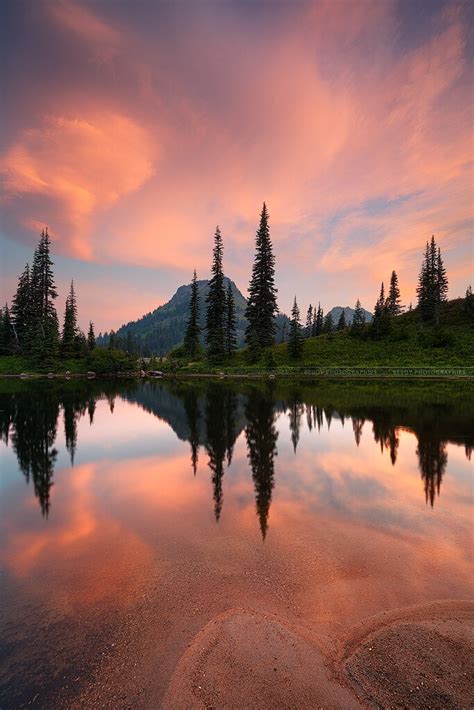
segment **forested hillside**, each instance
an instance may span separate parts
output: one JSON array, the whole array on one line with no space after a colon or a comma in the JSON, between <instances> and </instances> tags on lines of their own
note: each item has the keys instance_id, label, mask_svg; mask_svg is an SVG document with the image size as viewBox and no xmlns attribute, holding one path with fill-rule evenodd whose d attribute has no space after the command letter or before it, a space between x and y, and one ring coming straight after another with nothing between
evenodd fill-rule
<instances>
[{"instance_id":1,"label":"forested hillside","mask_svg":"<svg viewBox=\"0 0 474 710\"><path fill-rule=\"evenodd\" d=\"M164 355L183 341L189 310L191 291L191 284L180 286L169 301L136 321L130 322L124 325L115 333L105 334L97 339L98 345L107 345L111 337L127 343L127 339L133 341L134 349L150 355ZM232 280L225 277L225 288L230 283L235 304L237 347L243 347L247 322L245 317L246 299ZM205 329L206 299L209 288L209 280L200 280L196 282L198 287L201 334L201 345L205 345ZM276 342L283 342L285 334L285 325L289 322L286 315L280 314L276 318L277 323Z\"/></svg>"}]
</instances>

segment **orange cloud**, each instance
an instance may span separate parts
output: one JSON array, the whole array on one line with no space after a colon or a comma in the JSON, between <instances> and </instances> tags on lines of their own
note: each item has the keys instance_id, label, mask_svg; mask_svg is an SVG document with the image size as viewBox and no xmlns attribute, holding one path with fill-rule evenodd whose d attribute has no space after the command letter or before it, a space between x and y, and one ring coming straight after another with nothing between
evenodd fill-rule
<instances>
[{"instance_id":1,"label":"orange cloud","mask_svg":"<svg viewBox=\"0 0 474 710\"><path fill-rule=\"evenodd\" d=\"M126 116L112 113L105 113L85 118L70 118L59 116L51 116L44 120L40 127L27 130L2 158L0 168L5 180L7 199L24 195L39 194L55 202L55 209L61 211L69 227L69 248L74 256L86 259L93 257L94 245L91 236L92 218L98 216L126 196L141 187L154 173L153 159L157 159L157 151L146 131ZM44 214L23 216L38 224L46 222ZM58 231L54 226L55 221L53 216L51 232L54 237Z\"/></svg>"}]
</instances>

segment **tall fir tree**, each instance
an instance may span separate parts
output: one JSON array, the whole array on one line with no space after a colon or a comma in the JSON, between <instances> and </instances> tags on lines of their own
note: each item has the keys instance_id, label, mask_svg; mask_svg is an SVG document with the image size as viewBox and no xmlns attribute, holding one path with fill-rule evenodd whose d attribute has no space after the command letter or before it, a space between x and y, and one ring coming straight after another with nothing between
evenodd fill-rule
<instances>
[{"instance_id":1,"label":"tall fir tree","mask_svg":"<svg viewBox=\"0 0 474 710\"><path fill-rule=\"evenodd\" d=\"M337 331L342 331L346 329L347 325L345 315L345 311L343 307L341 311L341 312L336 328Z\"/></svg>"},{"instance_id":2,"label":"tall fir tree","mask_svg":"<svg viewBox=\"0 0 474 710\"><path fill-rule=\"evenodd\" d=\"M391 274L389 291L387 299L387 305L389 312L391 316L397 316L401 314L403 309L401 303L401 298L399 286L398 281L398 277L394 269Z\"/></svg>"},{"instance_id":3,"label":"tall fir tree","mask_svg":"<svg viewBox=\"0 0 474 710\"><path fill-rule=\"evenodd\" d=\"M324 313L318 301L318 307L314 319L314 335L317 336L321 335L323 331L324 317Z\"/></svg>"},{"instance_id":4,"label":"tall fir tree","mask_svg":"<svg viewBox=\"0 0 474 710\"><path fill-rule=\"evenodd\" d=\"M18 282L17 289L12 301L11 314L13 318L16 339L18 347L22 353L27 353L29 348L29 343L31 342L32 320L32 308L31 295L30 272L29 264L26 264L25 269L19 277Z\"/></svg>"},{"instance_id":5,"label":"tall fir tree","mask_svg":"<svg viewBox=\"0 0 474 710\"><path fill-rule=\"evenodd\" d=\"M223 243L221 233L218 226L214 236L213 261L211 269L212 275L209 285L209 290L206 299L207 308L206 319L206 330L207 352L209 360L214 361L219 361L225 356L225 316L226 296L224 284L223 261Z\"/></svg>"},{"instance_id":6,"label":"tall fir tree","mask_svg":"<svg viewBox=\"0 0 474 710\"><path fill-rule=\"evenodd\" d=\"M370 326L370 333L372 337L377 338L385 337L390 329L390 313L385 296L385 291L384 284L382 281L379 297L375 305L373 319Z\"/></svg>"},{"instance_id":7,"label":"tall fir tree","mask_svg":"<svg viewBox=\"0 0 474 710\"><path fill-rule=\"evenodd\" d=\"M441 251L438 246L436 265L437 293L438 304L446 301L448 292L448 282L447 275L443 260L441 255Z\"/></svg>"},{"instance_id":8,"label":"tall fir tree","mask_svg":"<svg viewBox=\"0 0 474 710\"><path fill-rule=\"evenodd\" d=\"M290 358L294 360L301 358L303 351L303 338L302 327L300 321L300 314L295 295L295 297L291 313L290 326L290 332L287 346Z\"/></svg>"},{"instance_id":9,"label":"tall fir tree","mask_svg":"<svg viewBox=\"0 0 474 710\"><path fill-rule=\"evenodd\" d=\"M70 290L66 300L65 309L64 322L61 341L61 353L64 358L68 358L73 357L76 353L76 338L78 334L77 315L77 305L73 281L71 281Z\"/></svg>"},{"instance_id":10,"label":"tall fir tree","mask_svg":"<svg viewBox=\"0 0 474 710\"><path fill-rule=\"evenodd\" d=\"M312 336L313 318L313 309L312 304L309 304L309 306L307 312L306 318L305 337L308 338Z\"/></svg>"},{"instance_id":11,"label":"tall fir tree","mask_svg":"<svg viewBox=\"0 0 474 710\"><path fill-rule=\"evenodd\" d=\"M87 338L87 347L89 351L93 351L95 349L96 345L96 340L94 330L93 322L91 321L90 320L89 327Z\"/></svg>"},{"instance_id":12,"label":"tall fir tree","mask_svg":"<svg viewBox=\"0 0 474 710\"><path fill-rule=\"evenodd\" d=\"M12 355L17 349L17 343L13 324L10 313L10 309L6 303L0 314L0 355Z\"/></svg>"},{"instance_id":13,"label":"tall fir tree","mask_svg":"<svg viewBox=\"0 0 474 710\"><path fill-rule=\"evenodd\" d=\"M365 313L358 298L356 302L351 328L351 334L356 335L360 335L364 329L365 323Z\"/></svg>"},{"instance_id":14,"label":"tall fir tree","mask_svg":"<svg viewBox=\"0 0 474 710\"><path fill-rule=\"evenodd\" d=\"M36 362L45 362L49 359L53 359L57 356L59 343L59 324L54 302L58 295L56 289L53 271L53 263L50 257L50 248L51 244L47 228L42 231L39 242L35 250L31 274L32 334L31 352Z\"/></svg>"},{"instance_id":15,"label":"tall fir tree","mask_svg":"<svg viewBox=\"0 0 474 710\"><path fill-rule=\"evenodd\" d=\"M331 312L328 312L324 319L322 328L322 332L325 334L331 335L333 333L334 329L334 324Z\"/></svg>"},{"instance_id":16,"label":"tall fir tree","mask_svg":"<svg viewBox=\"0 0 474 710\"><path fill-rule=\"evenodd\" d=\"M190 357L194 357L200 352L200 344L199 337L200 333L199 318L200 318L199 295L196 270L194 270L191 286L191 292L189 308L189 312L184 340L184 345L187 353Z\"/></svg>"},{"instance_id":17,"label":"tall fir tree","mask_svg":"<svg viewBox=\"0 0 474 710\"><path fill-rule=\"evenodd\" d=\"M263 203L259 228L256 234L255 249L255 257L249 287L249 295L245 314L248 321L246 332L246 341L253 356L258 356L261 350L273 344L275 332L275 318L278 311L276 297L277 290L275 286L275 261L269 227L269 217L266 204Z\"/></svg>"},{"instance_id":18,"label":"tall fir tree","mask_svg":"<svg viewBox=\"0 0 474 710\"><path fill-rule=\"evenodd\" d=\"M471 285L469 285L466 290L465 296L463 304L463 310L468 317L469 320L474 320L474 296Z\"/></svg>"},{"instance_id":19,"label":"tall fir tree","mask_svg":"<svg viewBox=\"0 0 474 710\"><path fill-rule=\"evenodd\" d=\"M418 300L418 306L423 320L430 320L434 319L438 322L439 314L440 304L446 300L448 289L448 281L440 249L437 247L435 239L433 234L430 242L426 244L420 272L417 290Z\"/></svg>"},{"instance_id":20,"label":"tall fir tree","mask_svg":"<svg viewBox=\"0 0 474 710\"><path fill-rule=\"evenodd\" d=\"M225 334L225 344L226 356L230 358L237 347L236 326L235 304L230 280L228 280L226 300Z\"/></svg>"}]
</instances>

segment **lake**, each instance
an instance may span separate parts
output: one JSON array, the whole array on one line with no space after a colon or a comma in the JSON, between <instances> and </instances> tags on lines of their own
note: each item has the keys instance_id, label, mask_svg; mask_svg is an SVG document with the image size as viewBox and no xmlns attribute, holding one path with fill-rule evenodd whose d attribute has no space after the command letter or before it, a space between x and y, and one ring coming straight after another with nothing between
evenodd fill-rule
<instances>
[{"instance_id":1,"label":"lake","mask_svg":"<svg viewBox=\"0 0 474 710\"><path fill-rule=\"evenodd\" d=\"M474 444L474 401L471 383L396 382L388 383L241 381L11 381L1 383L1 546L0 707L91 707L106 702L112 707L159 707L178 661L201 629L214 617L236 607L274 615L317 637L330 655L348 630L376 613L439 600L462 600L470 597L472 574L472 448Z\"/></svg>"}]
</instances>

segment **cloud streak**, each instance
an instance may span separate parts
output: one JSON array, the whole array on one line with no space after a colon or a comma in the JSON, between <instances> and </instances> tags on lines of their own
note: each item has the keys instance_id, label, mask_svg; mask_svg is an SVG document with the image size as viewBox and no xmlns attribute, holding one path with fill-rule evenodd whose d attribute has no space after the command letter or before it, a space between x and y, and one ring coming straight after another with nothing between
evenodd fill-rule
<instances>
[{"instance_id":1,"label":"cloud streak","mask_svg":"<svg viewBox=\"0 0 474 710\"><path fill-rule=\"evenodd\" d=\"M133 16L124 3L101 5L63 0L60 4L11 5L10 22L27 46L35 21L42 20L41 34L7 75L8 112L0 156L5 236L14 243L31 242L40 224L48 223L61 253L83 260L130 264L130 284L137 278L133 266L175 270L185 278L195 265L204 276L208 270L211 231L219 221L224 231L228 271L245 289L258 213L263 198L269 203L278 265L281 306L288 309L296 276L302 302L321 298L326 307L363 297L368 307L392 268L398 269L411 301L423 242L434 232L446 253L454 296L462 292L472 224L472 101L468 82L473 59L467 29L472 18L466 6L448 2L430 11L417 29L404 4L348 1L249 6L237 3L179 4L139 2ZM44 50L43 60L36 67L34 52ZM60 59L61 66L52 77L48 72ZM143 311L158 304L143 303Z\"/></svg>"}]
</instances>

